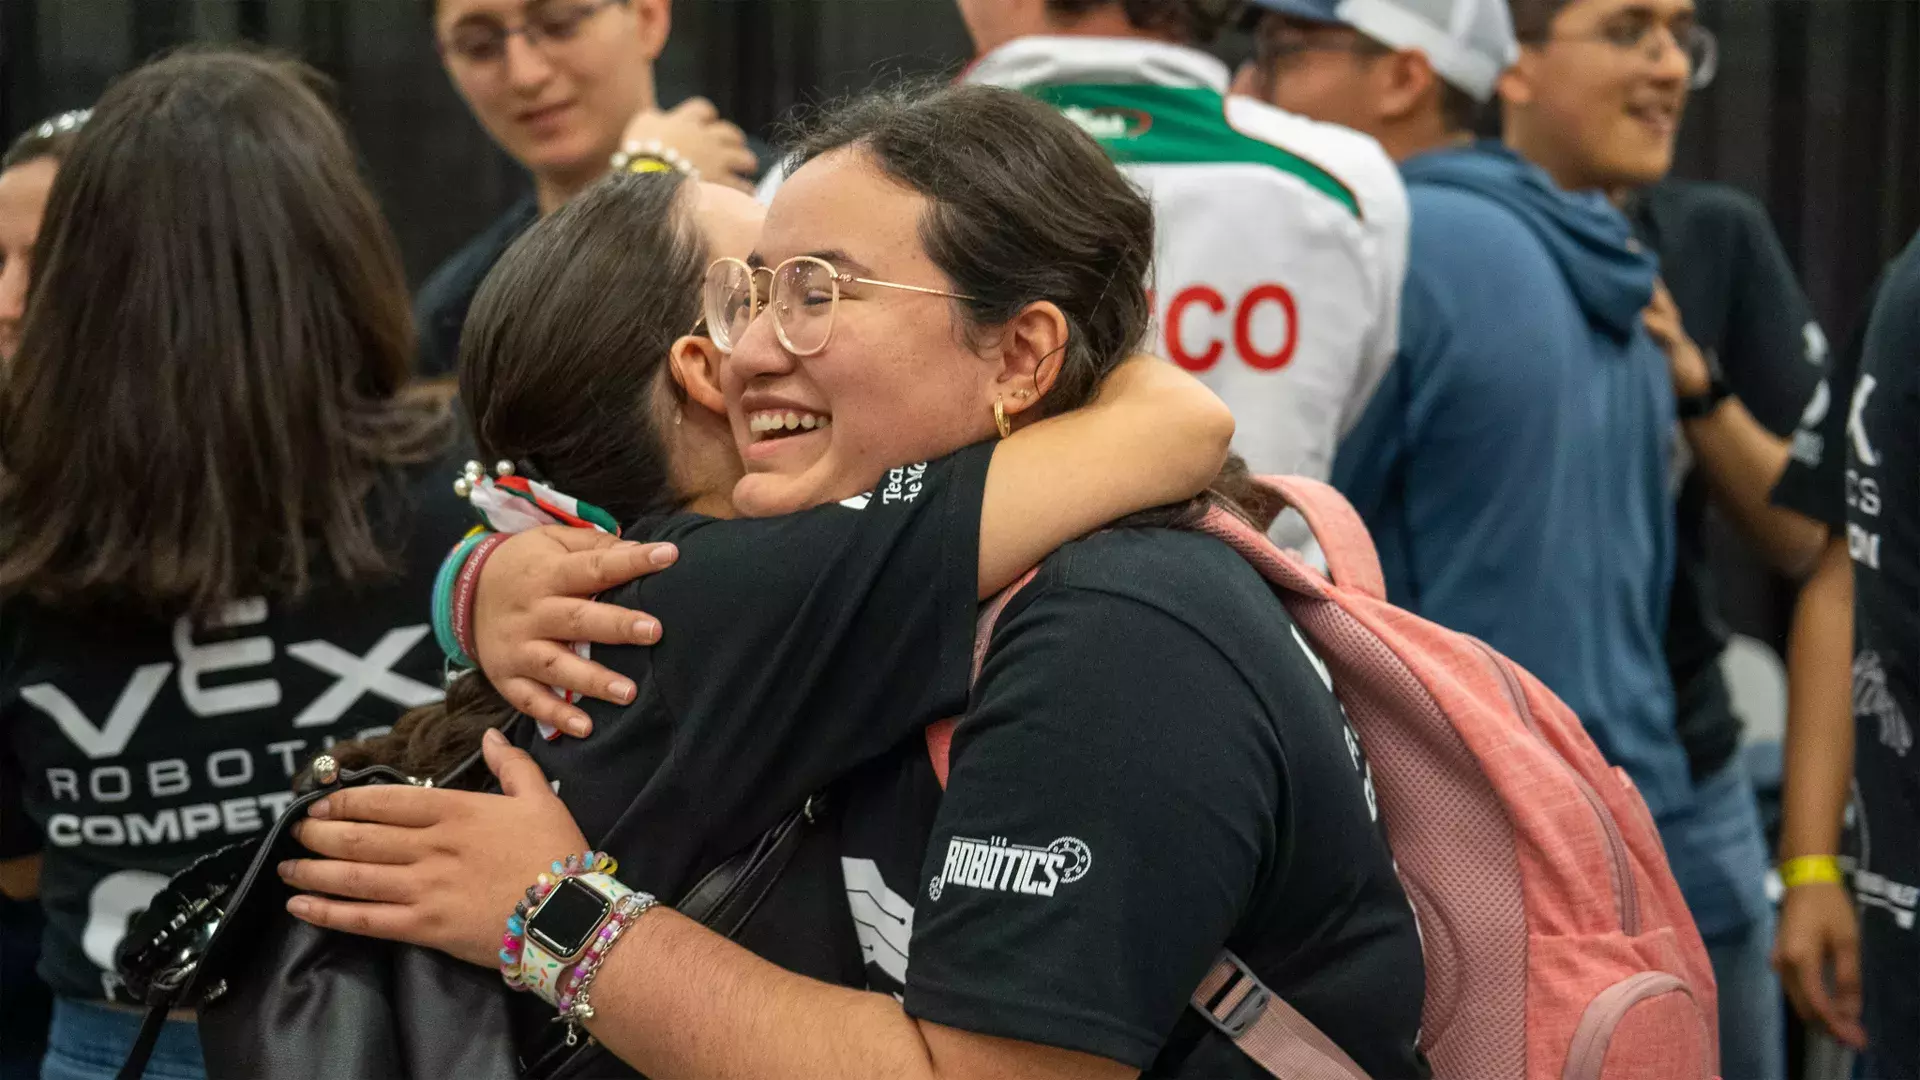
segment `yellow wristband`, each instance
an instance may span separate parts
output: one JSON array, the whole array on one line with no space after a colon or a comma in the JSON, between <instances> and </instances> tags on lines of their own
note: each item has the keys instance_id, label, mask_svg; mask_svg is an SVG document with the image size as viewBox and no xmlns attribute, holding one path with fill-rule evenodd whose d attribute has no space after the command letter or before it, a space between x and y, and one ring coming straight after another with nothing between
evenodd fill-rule
<instances>
[{"instance_id":1,"label":"yellow wristband","mask_svg":"<svg viewBox=\"0 0 1920 1080\"><path fill-rule=\"evenodd\" d=\"M664 161L649 157L637 156L626 166L626 172L638 174L667 173L676 171L674 167Z\"/></svg>"},{"instance_id":2,"label":"yellow wristband","mask_svg":"<svg viewBox=\"0 0 1920 1080\"><path fill-rule=\"evenodd\" d=\"M1778 870L1783 885L1788 888L1811 884L1842 884L1843 874L1836 857L1829 855L1798 856L1779 863Z\"/></svg>"}]
</instances>

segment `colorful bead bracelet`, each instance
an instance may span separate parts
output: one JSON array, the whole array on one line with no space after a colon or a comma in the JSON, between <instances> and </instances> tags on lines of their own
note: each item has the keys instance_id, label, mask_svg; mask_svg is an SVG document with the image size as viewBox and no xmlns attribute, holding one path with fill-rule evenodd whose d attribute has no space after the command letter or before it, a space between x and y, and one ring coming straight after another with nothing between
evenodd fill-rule
<instances>
[{"instance_id":1,"label":"colorful bead bracelet","mask_svg":"<svg viewBox=\"0 0 1920 1080\"><path fill-rule=\"evenodd\" d=\"M617 871L617 861L603 852L588 851L584 855L572 854L551 863L551 873L541 873L508 918L499 957L503 979L510 987L522 990L538 990L544 973L526 971L522 962L525 950L527 922L530 914L559 882L567 878L592 873L612 875Z\"/></svg>"}]
</instances>

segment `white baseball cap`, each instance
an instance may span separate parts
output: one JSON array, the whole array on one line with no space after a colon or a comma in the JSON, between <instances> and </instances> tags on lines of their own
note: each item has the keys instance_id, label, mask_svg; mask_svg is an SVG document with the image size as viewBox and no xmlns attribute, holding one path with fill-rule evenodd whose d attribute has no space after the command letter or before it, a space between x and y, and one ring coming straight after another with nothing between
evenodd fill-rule
<instances>
[{"instance_id":1,"label":"white baseball cap","mask_svg":"<svg viewBox=\"0 0 1920 1080\"><path fill-rule=\"evenodd\" d=\"M1250 0L1251 6L1305 21L1348 26L1391 48L1421 51L1444 80L1483 104L1493 98L1498 77L1518 59L1518 48L1507 0Z\"/></svg>"}]
</instances>

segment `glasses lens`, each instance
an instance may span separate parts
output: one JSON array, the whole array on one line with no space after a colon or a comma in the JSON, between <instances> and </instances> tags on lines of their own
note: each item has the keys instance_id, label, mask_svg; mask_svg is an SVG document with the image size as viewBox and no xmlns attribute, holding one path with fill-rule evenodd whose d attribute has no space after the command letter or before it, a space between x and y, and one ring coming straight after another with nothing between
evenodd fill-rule
<instances>
[{"instance_id":1,"label":"glasses lens","mask_svg":"<svg viewBox=\"0 0 1920 1080\"><path fill-rule=\"evenodd\" d=\"M1704 89L1712 83L1717 73L1718 57L1717 40L1714 34L1705 27L1695 25L1683 39L1683 45L1689 61L1690 84L1693 89Z\"/></svg>"},{"instance_id":2,"label":"glasses lens","mask_svg":"<svg viewBox=\"0 0 1920 1080\"><path fill-rule=\"evenodd\" d=\"M705 310L709 335L722 350L730 352L744 335L754 315L753 304L754 273L744 264L730 259L712 263L707 273L705 288Z\"/></svg>"},{"instance_id":3,"label":"glasses lens","mask_svg":"<svg viewBox=\"0 0 1920 1080\"><path fill-rule=\"evenodd\" d=\"M549 3L530 16L530 22L536 27L539 37L546 40L565 41L573 38L586 18L593 10L591 5L581 4Z\"/></svg>"},{"instance_id":4,"label":"glasses lens","mask_svg":"<svg viewBox=\"0 0 1920 1080\"><path fill-rule=\"evenodd\" d=\"M448 49L469 63L484 64L496 60L503 54L506 36L505 30L498 26L463 26L447 43Z\"/></svg>"},{"instance_id":5,"label":"glasses lens","mask_svg":"<svg viewBox=\"0 0 1920 1080\"><path fill-rule=\"evenodd\" d=\"M831 332L836 304L834 272L826 262L810 258L797 258L781 266L777 271L771 297L771 306L787 346L798 355L809 355L825 348Z\"/></svg>"}]
</instances>

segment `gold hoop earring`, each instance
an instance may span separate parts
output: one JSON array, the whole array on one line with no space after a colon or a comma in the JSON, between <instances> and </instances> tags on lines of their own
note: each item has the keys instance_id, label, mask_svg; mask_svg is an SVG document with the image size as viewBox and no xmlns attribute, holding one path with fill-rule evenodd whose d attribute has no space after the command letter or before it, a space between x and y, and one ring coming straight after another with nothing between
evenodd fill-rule
<instances>
[{"instance_id":1,"label":"gold hoop earring","mask_svg":"<svg viewBox=\"0 0 1920 1080\"><path fill-rule=\"evenodd\" d=\"M997 397L993 404L993 413L995 422L1000 438L1004 439L1009 437L1011 433L1010 423L1005 411L1003 402Z\"/></svg>"}]
</instances>

